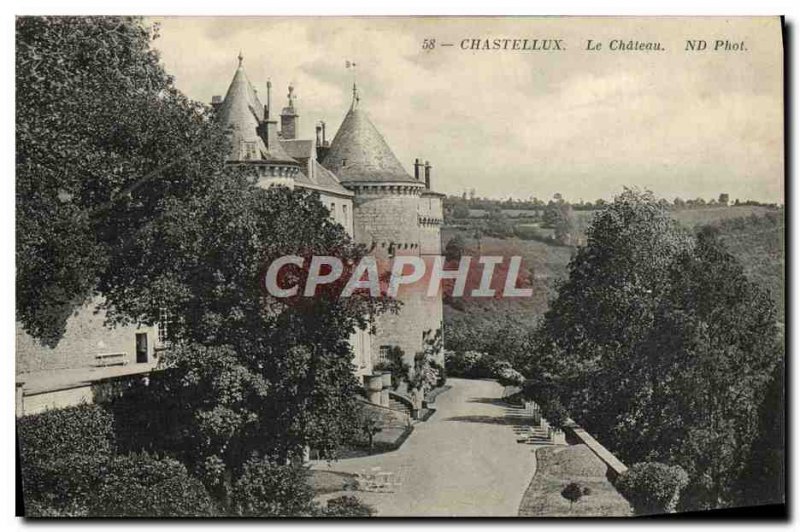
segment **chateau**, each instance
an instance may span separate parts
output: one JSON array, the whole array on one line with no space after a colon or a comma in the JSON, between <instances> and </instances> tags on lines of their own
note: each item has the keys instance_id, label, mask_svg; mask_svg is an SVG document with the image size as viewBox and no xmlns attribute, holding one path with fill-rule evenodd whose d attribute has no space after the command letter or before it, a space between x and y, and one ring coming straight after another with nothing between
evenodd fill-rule
<instances>
[{"instance_id":1,"label":"chateau","mask_svg":"<svg viewBox=\"0 0 800 532\"><path fill-rule=\"evenodd\" d=\"M277 117L271 109L268 83L267 106L261 103L245 72L241 53L238 66L224 99L216 95L212 100L216 120L231 134L231 151L227 157L229 163L256 167L260 186L298 187L315 191L334 219L358 242L365 244L378 259L388 259L400 255L414 255L424 259L439 255L441 250L442 195L431 190L431 165L415 160L413 176L407 172L362 108L355 83L352 103L332 142L327 141L324 123L316 126L316 139L297 139L300 118L293 88L289 87L288 102ZM18 322L16 329L17 392L20 399L25 392L25 412L92 399L88 383L107 376L148 371L154 367L158 351L165 347L167 319L157 324L108 328L104 325L105 313L101 307L102 297L87 302L69 317L63 338L56 347L44 346L25 332ZM402 349L407 363L413 367L414 355L423 349L425 334L434 334L442 329L442 303L440 298L427 298L424 293L401 294L402 306L397 314L389 313L379 317L374 335L362 330L351 337L356 375L361 378L372 374L374 365L383 360L394 346Z\"/></svg>"},{"instance_id":2,"label":"chateau","mask_svg":"<svg viewBox=\"0 0 800 532\"><path fill-rule=\"evenodd\" d=\"M267 83L267 104L263 105L247 77L240 53L238 67L224 98L215 95L212 99L217 121L231 134L230 163L257 167L260 187L277 185L309 189L318 193L321 201L330 211L331 217L343 226L356 242L366 245L378 259L388 259L400 255L415 255L425 259L441 254L442 195L431 189L431 164L414 160L414 176L406 171L362 107L357 88L354 83L352 103L332 141L328 142L325 124L316 125L316 139L297 139L300 118L293 87L289 86L286 106L280 111L279 120L271 108L271 83ZM375 335L359 332L352 340L357 376L372 374L374 364L383 360L390 348L399 347L412 368L415 354L423 349L425 334L433 335L442 329L442 303L440 298L428 298L422 293L401 294L402 306L398 314L388 313L378 318Z\"/></svg>"}]
</instances>

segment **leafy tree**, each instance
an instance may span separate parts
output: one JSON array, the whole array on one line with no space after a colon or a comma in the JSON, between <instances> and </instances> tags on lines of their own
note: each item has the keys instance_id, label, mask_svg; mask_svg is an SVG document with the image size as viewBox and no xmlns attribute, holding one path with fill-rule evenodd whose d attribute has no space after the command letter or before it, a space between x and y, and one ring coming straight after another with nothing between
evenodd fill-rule
<instances>
[{"instance_id":1,"label":"leafy tree","mask_svg":"<svg viewBox=\"0 0 800 532\"><path fill-rule=\"evenodd\" d=\"M574 503L579 501L584 495L584 492L582 488L579 483L574 482L570 482L561 492L561 496L570 501L570 511Z\"/></svg>"},{"instance_id":2,"label":"leafy tree","mask_svg":"<svg viewBox=\"0 0 800 532\"><path fill-rule=\"evenodd\" d=\"M333 221L315 193L278 187L260 189L251 170L224 164L229 141L202 105L189 101L175 89L150 46L157 31L135 18L103 17L20 18L17 22L17 147L18 317L31 334L51 343L59 341L67 314L87 296L100 293L106 298L110 323L155 323L164 307L172 317L169 335L174 348L164 357L165 371L152 375L150 403L156 408L175 407L158 417L171 419L166 450L178 455L214 489L228 490L253 452L280 461L298 455L304 446L313 446L330 456L351 435L357 410L349 335L370 326L376 314L392 306L358 291L350 298L338 298L345 281L324 287L314 297L274 298L261 288L261 279L272 260L283 255L337 255L348 265L357 263L367 250L351 241L344 229ZM289 269L282 282L304 284L305 268ZM164 439L144 435L138 446L156 451Z\"/></svg>"},{"instance_id":3,"label":"leafy tree","mask_svg":"<svg viewBox=\"0 0 800 532\"><path fill-rule=\"evenodd\" d=\"M372 454L374 446L374 436L383 430L383 423L381 417L373 410L362 405L358 419L358 426L363 433L367 436L369 448L369 454Z\"/></svg>"},{"instance_id":4,"label":"leafy tree","mask_svg":"<svg viewBox=\"0 0 800 532\"><path fill-rule=\"evenodd\" d=\"M757 408L779 353L775 308L766 293L747 279L741 267L711 231L693 237L681 231L649 193L627 191L596 216L587 233L588 245L578 251L569 268L570 276L559 291L538 332L537 359L526 374L548 376L556 382L555 389L575 419L590 430L626 462L657 461L682 465L691 479L681 504L686 508L710 508L730 503L731 491L756 433Z\"/></svg>"},{"instance_id":5,"label":"leafy tree","mask_svg":"<svg viewBox=\"0 0 800 532\"><path fill-rule=\"evenodd\" d=\"M500 238L505 238L514 235L514 229L513 225L509 220L505 213L499 208L492 208L488 214L486 226L486 230L487 234Z\"/></svg>"},{"instance_id":6,"label":"leafy tree","mask_svg":"<svg viewBox=\"0 0 800 532\"><path fill-rule=\"evenodd\" d=\"M457 262L460 260L465 250L466 243L460 234L448 240L445 246L445 260L448 262L452 261Z\"/></svg>"},{"instance_id":7,"label":"leafy tree","mask_svg":"<svg viewBox=\"0 0 800 532\"><path fill-rule=\"evenodd\" d=\"M149 43L157 37L157 28L144 25L140 19L124 17L19 17L16 21L16 122L17 318L30 334L53 346L63 334L67 317L76 306L95 293L98 280L104 277L112 261L130 258L131 231L160 216L165 206L198 195L219 177L226 139L207 119L202 105L190 101L174 88L171 77L165 73Z\"/></svg>"},{"instance_id":8,"label":"leafy tree","mask_svg":"<svg viewBox=\"0 0 800 532\"><path fill-rule=\"evenodd\" d=\"M464 203L460 203L454 206L453 213L453 217L457 219L466 219L470 217L470 210L468 206Z\"/></svg>"}]
</instances>

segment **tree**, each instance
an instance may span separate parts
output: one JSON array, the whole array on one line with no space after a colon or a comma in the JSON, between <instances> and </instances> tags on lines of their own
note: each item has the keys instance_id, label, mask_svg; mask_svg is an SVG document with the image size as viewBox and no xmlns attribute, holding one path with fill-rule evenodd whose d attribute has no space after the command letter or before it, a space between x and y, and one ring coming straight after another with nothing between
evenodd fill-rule
<instances>
[{"instance_id":1,"label":"tree","mask_svg":"<svg viewBox=\"0 0 800 532\"><path fill-rule=\"evenodd\" d=\"M730 197L728 193L721 193L719 196L718 203L725 206L728 206L730 202Z\"/></svg>"},{"instance_id":2,"label":"tree","mask_svg":"<svg viewBox=\"0 0 800 532\"><path fill-rule=\"evenodd\" d=\"M536 371L526 371L526 375L547 374L555 381L557 391L573 417L627 462L658 461L682 465L691 479L681 504L686 508L714 508L731 502L733 484L755 435L756 410L779 353L775 309L767 294L747 279L741 267L711 231L693 237L680 229L649 193L626 191L596 217L587 232L587 247L579 250L569 266L570 277L561 287L537 334Z\"/></svg>"},{"instance_id":3,"label":"tree","mask_svg":"<svg viewBox=\"0 0 800 532\"><path fill-rule=\"evenodd\" d=\"M583 489L579 484L575 482L570 482L561 492L561 496L570 501L570 511L572 508L574 503L579 501L583 497L584 493Z\"/></svg>"},{"instance_id":4,"label":"tree","mask_svg":"<svg viewBox=\"0 0 800 532\"><path fill-rule=\"evenodd\" d=\"M114 257L128 257L132 231L162 214L164 206L199 194L221 174L226 141L223 134L208 121L202 105L189 101L175 88L149 44L157 37L157 27L145 26L140 19L124 17L18 17L16 23L16 200L17 318L31 335L52 346L60 340L71 311L92 295Z\"/></svg>"},{"instance_id":5,"label":"tree","mask_svg":"<svg viewBox=\"0 0 800 532\"><path fill-rule=\"evenodd\" d=\"M456 262L460 261L465 249L466 244L463 238L459 233L454 238L449 239L445 246L445 260L448 262Z\"/></svg>"},{"instance_id":6,"label":"tree","mask_svg":"<svg viewBox=\"0 0 800 532\"><path fill-rule=\"evenodd\" d=\"M466 219L470 217L470 211L468 206L463 203L458 203L453 209L453 217L457 219Z\"/></svg>"},{"instance_id":7,"label":"tree","mask_svg":"<svg viewBox=\"0 0 800 532\"><path fill-rule=\"evenodd\" d=\"M661 514L675 512L681 490L685 488L688 482L688 474L680 467L654 462L637 463L618 477L615 484L621 493L632 505L636 515Z\"/></svg>"},{"instance_id":8,"label":"tree","mask_svg":"<svg viewBox=\"0 0 800 532\"><path fill-rule=\"evenodd\" d=\"M358 425L368 439L369 450L369 454L372 454L374 445L374 436L383 430L383 421L377 413L365 406L362 406L359 414Z\"/></svg>"},{"instance_id":9,"label":"tree","mask_svg":"<svg viewBox=\"0 0 800 532\"><path fill-rule=\"evenodd\" d=\"M259 189L253 171L225 165L228 142L224 131L208 119L207 108L186 99L175 89L150 46L156 32L138 19L111 17L17 19L17 80L20 93L17 111L18 315L29 333L55 343L63 332L65 317L83 298L99 292L106 298L109 323L156 323L163 308L173 317L169 333L173 348L164 357L165 370L151 376L149 404L160 413L151 422L166 418L175 423L164 429L172 441L153 437L137 444L177 455L217 493L227 493L253 453L281 463L298 455L309 445L331 456L352 434L358 409L349 338L357 329L370 328L376 314L393 306L358 290L351 298L338 297L350 272L312 297L275 298L262 289L263 274L274 259L286 255L336 255L348 264L357 264L367 251L352 241L341 226L332 221L316 193L279 187ZM307 271L302 267L286 274L302 285Z\"/></svg>"},{"instance_id":10,"label":"tree","mask_svg":"<svg viewBox=\"0 0 800 532\"><path fill-rule=\"evenodd\" d=\"M501 238L505 238L513 235L514 231L513 225L503 211L500 208L496 207L490 210L487 221L486 230L489 235Z\"/></svg>"}]
</instances>

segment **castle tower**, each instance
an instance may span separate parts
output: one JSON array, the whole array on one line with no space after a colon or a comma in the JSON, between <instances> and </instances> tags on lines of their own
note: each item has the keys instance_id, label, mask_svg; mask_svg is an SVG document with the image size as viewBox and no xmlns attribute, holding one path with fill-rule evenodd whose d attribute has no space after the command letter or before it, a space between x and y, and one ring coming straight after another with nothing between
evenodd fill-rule
<instances>
[{"instance_id":1,"label":"castle tower","mask_svg":"<svg viewBox=\"0 0 800 532\"><path fill-rule=\"evenodd\" d=\"M360 105L360 99L354 83L352 104L321 163L337 176L343 185L354 192L354 237L357 242L365 244L378 259L389 259L401 255L421 256L422 228L420 217L421 198L425 190L425 184L407 173ZM441 300L430 301L422 290L403 292L401 287L400 298L403 304L398 314L387 313L379 317L376 326L377 331L372 343L373 363L381 362L389 348L399 347L403 350L406 362L413 367L414 355L423 349L423 335L428 331L434 332L441 327L440 320L433 321L431 308L437 305L441 310Z\"/></svg>"},{"instance_id":2,"label":"castle tower","mask_svg":"<svg viewBox=\"0 0 800 532\"><path fill-rule=\"evenodd\" d=\"M268 105L262 105L245 72L243 65L243 57L240 51L236 71L223 101L216 104L216 120L230 135L230 152L227 159L230 164L246 164L256 169L260 186L279 184L292 187L300 169L299 163L287 154L280 142L277 129L277 122L270 117L270 98L271 84L267 82Z\"/></svg>"}]
</instances>

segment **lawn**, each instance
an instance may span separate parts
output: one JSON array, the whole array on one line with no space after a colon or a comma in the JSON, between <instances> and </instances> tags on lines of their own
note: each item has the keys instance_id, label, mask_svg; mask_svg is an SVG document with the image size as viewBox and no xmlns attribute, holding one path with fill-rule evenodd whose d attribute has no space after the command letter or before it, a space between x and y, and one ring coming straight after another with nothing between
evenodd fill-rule
<instances>
[{"instance_id":1,"label":"lawn","mask_svg":"<svg viewBox=\"0 0 800 532\"><path fill-rule=\"evenodd\" d=\"M630 516L632 512L629 504L616 490L606 477L607 467L589 448L582 444L570 446L551 446L538 448L536 452L537 470L520 504L519 517L619 517ZM577 482L583 487L587 487L592 491L572 505L560 492L571 482Z\"/></svg>"}]
</instances>

